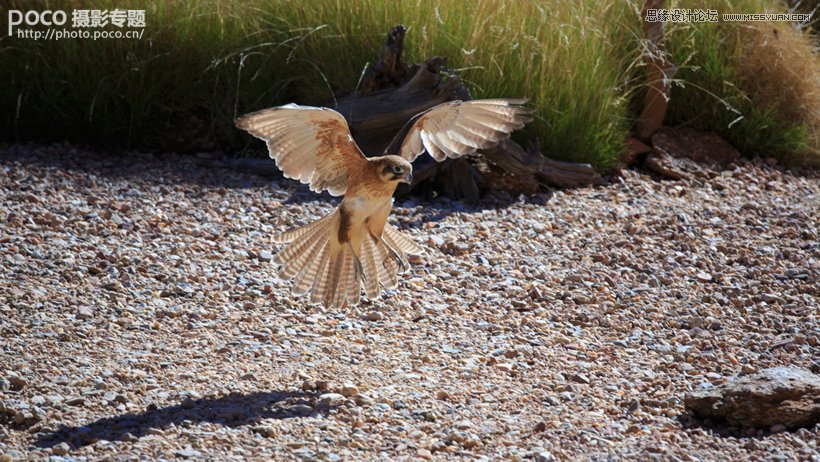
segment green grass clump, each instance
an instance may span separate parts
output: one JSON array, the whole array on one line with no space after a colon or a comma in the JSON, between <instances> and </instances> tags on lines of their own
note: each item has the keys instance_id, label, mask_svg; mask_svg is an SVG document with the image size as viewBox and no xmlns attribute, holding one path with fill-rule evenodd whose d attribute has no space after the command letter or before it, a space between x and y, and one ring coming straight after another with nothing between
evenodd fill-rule
<instances>
[{"instance_id":1,"label":"green grass clump","mask_svg":"<svg viewBox=\"0 0 820 462\"><path fill-rule=\"evenodd\" d=\"M146 27L142 39L36 41L11 37L0 42L0 139L85 142L108 147L190 151L219 148L231 151L244 147L249 139L233 127L233 119L242 113L288 102L331 105L334 98L354 92L365 68L377 59L387 31L397 23L407 26L406 61L419 62L436 55L447 56L449 67L458 71L476 97L527 96L537 111L535 120L518 139L538 138L544 154L558 159L591 163L603 172L615 168L645 85L641 79L640 0L519 0L435 1L321 0L302 2L284 0L126 1L101 0L90 6L79 0L45 1L32 8L30 2L7 0L0 7L0 16L7 17L7 8L26 10L146 9ZM818 123L808 105L794 105L795 98L774 98L770 86L760 87L748 76L760 73L744 64L747 26L705 23L669 25L670 56L681 68L672 96L668 123L689 124L723 134L744 153L769 155L804 164L818 151ZM709 7L724 12L785 11L779 0L695 0L669 3L668 7ZM791 69L786 61L761 63L774 77ZM798 90L808 94L820 87L815 78ZM789 44L811 43L792 31ZM813 56L810 48L791 47Z\"/></svg>"},{"instance_id":2,"label":"green grass clump","mask_svg":"<svg viewBox=\"0 0 820 462\"><path fill-rule=\"evenodd\" d=\"M389 28L400 23L407 26L406 61L418 62L436 55L447 56L450 68L459 69L475 97L528 96L537 111L536 120L522 137L537 136L546 154L561 159L589 162L604 170L614 167L629 125L625 71L638 52L620 41L624 23L635 22L634 10L619 0L545 1L491 0L460 2L362 0L357 2L318 1L314 2L213 0L197 2L95 2L93 8L146 8L146 30L142 40L68 40L45 42L11 38L0 47L0 72L8 84L0 88L3 138L83 141L107 146L173 149L238 148L246 141L231 123L236 114L291 101L320 104L354 91L366 64L375 62ZM90 8L82 1L45 2L41 9ZM27 10L30 4L11 1L11 8Z\"/></svg>"}]
</instances>

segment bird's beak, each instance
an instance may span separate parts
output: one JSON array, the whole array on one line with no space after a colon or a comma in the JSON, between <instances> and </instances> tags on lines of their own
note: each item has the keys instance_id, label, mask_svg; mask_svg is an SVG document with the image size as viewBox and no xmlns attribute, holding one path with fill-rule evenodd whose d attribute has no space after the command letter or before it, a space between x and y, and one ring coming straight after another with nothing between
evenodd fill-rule
<instances>
[{"instance_id":1,"label":"bird's beak","mask_svg":"<svg viewBox=\"0 0 820 462\"><path fill-rule=\"evenodd\" d=\"M409 184L412 184L413 180L413 177L412 172L407 172L406 174L402 176L401 182Z\"/></svg>"}]
</instances>

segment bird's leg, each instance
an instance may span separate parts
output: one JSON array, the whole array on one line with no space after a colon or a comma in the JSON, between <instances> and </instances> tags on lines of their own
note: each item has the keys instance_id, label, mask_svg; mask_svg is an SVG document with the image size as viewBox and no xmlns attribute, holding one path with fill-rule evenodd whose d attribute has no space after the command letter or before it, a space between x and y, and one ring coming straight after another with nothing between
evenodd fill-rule
<instances>
[{"instance_id":1,"label":"bird's leg","mask_svg":"<svg viewBox=\"0 0 820 462\"><path fill-rule=\"evenodd\" d=\"M404 257L398 252L394 249L380 236L378 238L381 243L388 249L392 256L396 261L402 273L403 272L409 270L410 265ZM386 266L386 261L382 263Z\"/></svg>"},{"instance_id":2,"label":"bird's leg","mask_svg":"<svg viewBox=\"0 0 820 462\"><path fill-rule=\"evenodd\" d=\"M353 249L352 242L351 244L348 240L348 244L352 253L354 261L354 266L356 273L359 277L362 282L366 282L366 277L360 260L356 253Z\"/></svg>"}]
</instances>

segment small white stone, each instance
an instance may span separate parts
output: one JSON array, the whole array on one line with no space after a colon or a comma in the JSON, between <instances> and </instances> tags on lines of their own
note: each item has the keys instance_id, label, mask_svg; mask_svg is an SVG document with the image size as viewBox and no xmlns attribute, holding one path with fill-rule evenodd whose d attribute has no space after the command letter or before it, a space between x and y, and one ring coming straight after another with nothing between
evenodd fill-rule
<instances>
[{"instance_id":1,"label":"small white stone","mask_svg":"<svg viewBox=\"0 0 820 462\"><path fill-rule=\"evenodd\" d=\"M77 311L76 318L79 319L83 320L92 318L94 313L94 309L92 307L88 306L80 306Z\"/></svg>"},{"instance_id":2,"label":"small white stone","mask_svg":"<svg viewBox=\"0 0 820 462\"><path fill-rule=\"evenodd\" d=\"M359 392L359 388L354 384L350 382L347 382L342 385L341 394L346 397L351 397L357 395Z\"/></svg>"},{"instance_id":3,"label":"small white stone","mask_svg":"<svg viewBox=\"0 0 820 462\"><path fill-rule=\"evenodd\" d=\"M383 316L380 312L374 311L372 311L362 315L361 319L367 321L379 321L384 319L384 314Z\"/></svg>"},{"instance_id":4,"label":"small white stone","mask_svg":"<svg viewBox=\"0 0 820 462\"><path fill-rule=\"evenodd\" d=\"M704 272L698 272L695 277L700 281L703 282L711 282L713 278L711 274Z\"/></svg>"},{"instance_id":5,"label":"small white stone","mask_svg":"<svg viewBox=\"0 0 820 462\"><path fill-rule=\"evenodd\" d=\"M65 442L61 442L53 447L52 449L52 453L59 456L66 455L71 449L71 447Z\"/></svg>"},{"instance_id":6,"label":"small white stone","mask_svg":"<svg viewBox=\"0 0 820 462\"><path fill-rule=\"evenodd\" d=\"M504 372L508 372L508 373L513 371L515 367L515 365L511 363L499 363L495 365L496 368Z\"/></svg>"},{"instance_id":7,"label":"small white stone","mask_svg":"<svg viewBox=\"0 0 820 462\"><path fill-rule=\"evenodd\" d=\"M330 404L336 404L341 402L345 399L344 395L337 393L325 393L319 396L319 401Z\"/></svg>"}]
</instances>

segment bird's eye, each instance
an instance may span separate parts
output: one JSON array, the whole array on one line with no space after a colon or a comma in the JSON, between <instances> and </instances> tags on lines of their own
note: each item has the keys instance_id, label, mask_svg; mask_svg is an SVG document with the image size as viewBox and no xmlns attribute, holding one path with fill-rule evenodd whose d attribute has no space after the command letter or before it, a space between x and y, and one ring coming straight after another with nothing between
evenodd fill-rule
<instances>
[{"instance_id":1,"label":"bird's eye","mask_svg":"<svg viewBox=\"0 0 820 462\"><path fill-rule=\"evenodd\" d=\"M403 173L403 168L399 165L394 165L393 168L393 172L398 173L398 174Z\"/></svg>"}]
</instances>

